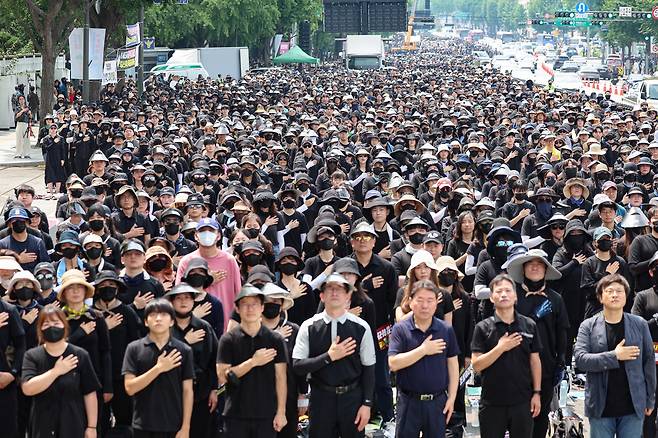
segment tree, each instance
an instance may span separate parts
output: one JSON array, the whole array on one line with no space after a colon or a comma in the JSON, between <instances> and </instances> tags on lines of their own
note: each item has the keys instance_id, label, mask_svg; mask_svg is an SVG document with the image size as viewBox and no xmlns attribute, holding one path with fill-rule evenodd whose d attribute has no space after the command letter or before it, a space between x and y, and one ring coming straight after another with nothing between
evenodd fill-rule
<instances>
[{"instance_id":1,"label":"tree","mask_svg":"<svg viewBox=\"0 0 658 438\"><path fill-rule=\"evenodd\" d=\"M53 94L54 72L56 59L73 28L75 20L80 14L82 0L0 0L0 11L16 26L21 27L41 56L40 112L39 116L40 120L53 108Z\"/></svg>"}]
</instances>

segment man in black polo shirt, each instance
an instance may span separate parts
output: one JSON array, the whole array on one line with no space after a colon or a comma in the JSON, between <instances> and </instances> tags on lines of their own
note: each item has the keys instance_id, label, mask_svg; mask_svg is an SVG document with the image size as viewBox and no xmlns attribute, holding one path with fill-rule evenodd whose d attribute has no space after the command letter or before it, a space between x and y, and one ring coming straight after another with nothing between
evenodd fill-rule
<instances>
[{"instance_id":1,"label":"man in black polo shirt","mask_svg":"<svg viewBox=\"0 0 658 438\"><path fill-rule=\"evenodd\" d=\"M161 298L150 302L145 308L144 319L149 332L144 338L131 342L126 349L122 370L126 392L130 396L134 397L135 404L133 414L133 438L189 438L193 400L194 361L191 347L171 336L170 331L175 322L175 313L171 303Z\"/></svg>"},{"instance_id":2,"label":"man in black polo shirt","mask_svg":"<svg viewBox=\"0 0 658 438\"><path fill-rule=\"evenodd\" d=\"M366 322L348 311L353 286L340 274L331 274L322 285L320 296L325 307L324 311L305 321L300 327L293 352L293 367L295 372L300 375L310 374L311 393L310 400L310 436L314 438L342 438L363 437L365 427L369 420L374 388L374 378L375 350L371 330Z\"/></svg>"},{"instance_id":3,"label":"man in black polo shirt","mask_svg":"<svg viewBox=\"0 0 658 438\"><path fill-rule=\"evenodd\" d=\"M126 305L133 305L138 314L142 312L148 302L155 298L163 297L165 292L161 283L156 279L148 274L144 269L145 259L145 250L143 244L138 239L130 239L123 242L121 246L121 261L125 268L124 273L121 277L126 284L126 288L124 292L119 293L118 298Z\"/></svg>"},{"instance_id":4,"label":"man in black polo shirt","mask_svg":"<svg viewBox=\"0 0 658 438\"><path fill-rule=\"evenodd\" d=\"M481 438L503 438L508 430L510 438L527 438L532 436L533 420L540 412L541 374L541 362L539 356L541 345L536 325L533 320L517 313L514 308L516 300L516 287L513 279L504 273L493 278L489 286L491 293L490 299L494 305L494 315L479 322L475 327L471 347L473 369L482 374L482 388L479 417Z\"/></svg>"},{"instance_id":5,"label":"man in black polo shirt","mask_svg":"<svg viewBox=\"0 0 658 438\"><path fill-rule=\"evenodd\" d=\"M193 315L194 299L201 292L184 282L179 284L164 296L171 301L176 315L176 322L172 330L173 337L189 345L193 353L195 377L194 384L194 399L189 436L201 438L215 438L211 432L215 410L217 406L218 399L217 395L218 383L215 364L217 355L217 348L218 340L212 327L205 321Z\"/></svg>"},{"instance_id":6,"label":"man in black polo shirt","mask_svg":"<svg viewBox=\"0 0 658 438\"><path fill-rule=\"evenodd\" d=\"M240 325L224 334L220 340L217 358L217 371L219 382L226 385L227 392L224 413L225 424L224 428L225 436L233 438L273 438L286 426L286 403L287 391L286 368L287 358L284 339L280 334L269 329L260 323L264 307L264 296L261 290L247 283L235 299L235 308L240 317Z\"/></svg>"},{"instance_id":7,"label":"man in black polo shirt","mask_svg":"<svg viewBox=\"0 0 658 438\"><path fill-rule=\"evenodd\" d=\"M446 433L445 427L453 412L459 382L458 345L454 330L448 325L434 316L438 304L439 290L431 281L422 280L414 284L410 294L410 307L414 315L397 323L393 328L389 349L389 365L391 370L397 373L397 386L399 393L396 424L398 438L418 438L423 431L423 438L444 438ZM444 413L445 417L437 413Z\"/></svg>"},{"instance_id":8,"label":"man in black polo shirt","mask_svg":"<svg viewBox=\"0 0 658 438\"><path fill-rule=\"evenodd\" d=\"M354 252L352 256L358 263L362 281L362 286L375 305L375 320L377 346L375 346L376 356L375 375L376 407L384 422L390 421L393 417L393 400L389 374L387 354L388 348L388 340L392 327L393 315L398 287L398 279L392 264L378 255L373 253L377 235L372 226L363 222L355 226L350 235L352 248Z\"/></svg>"},{"instance_id":9,"label":"man in black polo shirt","mask_svg":"<svg viewBox=\"0 0 658 438\"><path fill-rule=\"evenodd\" d=\"M111 219L117 232L123 234L124 239L130 239L135 238L145 243L149 241L151 236L147 233L147 222L143 215L137 211L139 203L135 190L131 186L123 185L114 197L114 202L117 209L112 215Z\"/></svg>"}]
</instances>

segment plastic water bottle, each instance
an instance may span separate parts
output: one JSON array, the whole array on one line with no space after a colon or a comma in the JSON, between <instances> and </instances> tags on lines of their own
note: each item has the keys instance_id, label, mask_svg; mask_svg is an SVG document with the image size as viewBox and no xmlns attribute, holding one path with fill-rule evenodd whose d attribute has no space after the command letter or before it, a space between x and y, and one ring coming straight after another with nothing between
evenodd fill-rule
<instances>
[{"instance_id":1,"label":"plastic water bottle","mask_svg":"<svg viewBox=\"0 0 658 438\"><path fill-rule=\"evenodd\" d=\"M567 407L568 385L569 387L568 380L564 379L560 382L559 395L559 407L561 408L565 408Z\"/></svg>"},{"instance_id":2,"label":"plastic water bottle","mask_svg":"<svg viewBox=\"0 0 658 438\"><path fill-rule=\"evenodd\" d=\"M472 414L474 412L475 414L473 418L472 425L474 427L478 428L479 426L479 397L475 397L470 400L471 410Z\"/></svg>"}]
</instances>

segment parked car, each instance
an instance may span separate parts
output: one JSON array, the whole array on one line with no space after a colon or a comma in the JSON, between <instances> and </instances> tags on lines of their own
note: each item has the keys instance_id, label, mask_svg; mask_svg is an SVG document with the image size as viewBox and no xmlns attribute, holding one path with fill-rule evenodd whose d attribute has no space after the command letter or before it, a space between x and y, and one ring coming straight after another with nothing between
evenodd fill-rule
<instances>
[{"instance_id":1,"label":"parked car","mask_svg":"<svg viewBox=\"0 0 658 438\"><path fill-rule=\"evenodd\" d=\"M578 63L571 61L567 61L560 67L559 71L562 72L570 72L574 73L579 71L580 67Z\"/></svg>"},{"instance_id":2,"label":"parked car","mask_svg":"<svg viewBox=\"0 0 658 438\"><path fill-rule=\"evenodd\" d=\"M564 55L559 55L553 66L554 69L559 70L563 66L564 62L568 61L569 59L569 57Z\"/></svg>"},{"instance_id":3,"label":"parked car","mask_svg":"<svg viewBox=\"0 0 658 438\"><path fill-rule=\"evenodd\" d=\"M599 80L600 78L599 68L597 66L589 65L585 65L580 68L579 72L579 76L581 80Z\"/></svg>"},{"instance_id":4,"label":"parked car","mask_svg":"<svg viewBox=\"0 0 658 438\"><path fill-rule=\"evenodd\" d=\"M477 59L480 65L490 64L491 63L491 59L486 51L474 51L473 54Z\"/></svg>"}]
</instances>

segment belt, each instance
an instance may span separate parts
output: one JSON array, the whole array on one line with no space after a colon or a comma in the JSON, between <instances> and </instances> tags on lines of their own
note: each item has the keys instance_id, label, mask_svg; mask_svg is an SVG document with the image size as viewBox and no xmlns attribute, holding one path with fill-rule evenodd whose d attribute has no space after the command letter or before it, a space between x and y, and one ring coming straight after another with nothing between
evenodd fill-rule
<instances>
[{"instance_id":1,"label":"belt","mask_svg":"<svg viewBox=\"0 0 658 438\"><path fill-rule=\"evenodd\" d=\"M322 390L338 395L345 394L359 387L359 381L343 386L334 386L326 385L312 380L311 385L316 387Z\"/></svg>"},{"instance_id":2,"label":"belt","mask_svg":"<svg viewBox=\"0 0 658 438\"><path fill-rule=\"evenodd\" d=\"M440 397L445 396L445 393L418 393L401 390L404 395L410 398L422 401L429 401L438 400Z\"/></svg>"}]
</instances>

